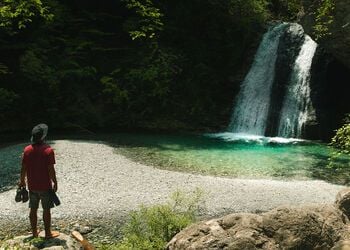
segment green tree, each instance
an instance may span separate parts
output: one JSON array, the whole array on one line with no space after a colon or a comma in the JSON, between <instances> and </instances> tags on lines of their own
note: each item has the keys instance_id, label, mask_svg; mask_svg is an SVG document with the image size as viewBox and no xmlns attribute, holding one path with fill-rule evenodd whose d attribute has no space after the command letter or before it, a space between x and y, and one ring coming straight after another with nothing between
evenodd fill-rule
<instances>
[{"instance_id":1,"label":"green tree","mask_svg":"<svg viewBox=\"0 0 350 250\"><path fill-rule=\"evenodd\" d=\"M275 18L281 19L285 21L298 21L298 20L303 12L303 0L269 0L269 8Z\"/></svg>"},{"instance_id":2,"label":"green tree","mask_svg":"<svg viewBox=\"0 0 350 250\"><path fill-rule=\"evenodd\" d=\"M49 7L44 3L40 0L3 0L0 4L0 27L4 28L8 30L15 30L19 29L20 30L26 28L28 24L32 22L36 16L40 16L46 20L52 20L53 16L50 12Z\"/></svg>"},{"instance_id":3,"label":"green tree","mask_svg":"<svg viewBox=\"0 0 350 250\"><path fill-rule=\"evenodd\" d=\"M334 22L334 12L336 5L335 0L319 0L319 6L315 14L315 24L313 28L315 37L316 37L316 40L319 40L331 34L329 29L330 25Z\"/></svg>"},{"instance_id":4,"label":"green tree","mask_svg":"<svg viewBox=\"0 0 350 250\"><path fill-rule=\"evenodd\" d=\"M133 40L145 38L146 39L155 39L159 34L159 32L163 30L163 23L162 19L163 15L159 8L155 7L155 3L150 0L122 0L126 5L127 8L135 12L136 15L131 18L129 18L125 25L130 35Z\"/></svg>"}]
</instances>

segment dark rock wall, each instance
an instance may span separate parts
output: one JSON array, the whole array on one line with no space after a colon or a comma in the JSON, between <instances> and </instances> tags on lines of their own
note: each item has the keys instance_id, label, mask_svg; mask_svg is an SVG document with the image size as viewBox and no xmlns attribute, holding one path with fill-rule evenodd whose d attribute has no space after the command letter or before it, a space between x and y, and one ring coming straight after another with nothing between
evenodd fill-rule
<instances>
[{"instance_id":1,"label":"dark rock wall","mask_svg":"<svg viewBox=\"0 0 350 250\"><path fill-rule=\"evenodd\" d=\"M310 87L311 89L311 100L316 112L317 123L307 125L305 132L305 137L309 139L319 139L327 141L335 134L335 130L341 126L344 118L347 113L350 113L350 70L341 62L335 58L331 54L321 47L321 48L317 50L312 66Z\"/></svg>"},{"instance_id":2,"label":"dark rock wall","mask_svg":"<svg viewBox=\"0 0 350 250\"><path fill-rule=\"evenodd\" d=\"M334 21L329 26L330 35L324 37L318 40L320 49L318 51L312 67L311 92L311 99L316 110L317 124L308 124L305 131L305 138L328 140L336 133L333 131L340 127L346 114L350 112L350 14L350 0L335 0L335 8L332 13ZM306 33L315 39L315 36L313 28L315 24L315 13L319 5L319 0L303 0L304 5L305 15L301 18L300 22Z\"/></svg>"}]
</instances>

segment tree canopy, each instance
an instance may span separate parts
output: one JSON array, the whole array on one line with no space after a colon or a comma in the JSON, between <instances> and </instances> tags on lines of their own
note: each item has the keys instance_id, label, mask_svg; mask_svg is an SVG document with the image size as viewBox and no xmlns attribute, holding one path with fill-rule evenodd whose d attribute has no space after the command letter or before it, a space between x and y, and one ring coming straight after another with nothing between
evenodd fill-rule
<instances>
[{"instance_id":1,"label":"tree canopy","mask_svg":"<svg viewBox=\"0 0 350 250\"><path fill-rule=\"evenodd\" d=\"M149 0L3 0L0 5L0 99L2 131L20 130L39 122L44 121L57 128L64 128L72 124L92 128L114 128L219 129L227 124L234 96L253 58L256 48L269 20L296 20L302 8L301 0L191 0L167 1Z\"/></svg>"}]
</instances>

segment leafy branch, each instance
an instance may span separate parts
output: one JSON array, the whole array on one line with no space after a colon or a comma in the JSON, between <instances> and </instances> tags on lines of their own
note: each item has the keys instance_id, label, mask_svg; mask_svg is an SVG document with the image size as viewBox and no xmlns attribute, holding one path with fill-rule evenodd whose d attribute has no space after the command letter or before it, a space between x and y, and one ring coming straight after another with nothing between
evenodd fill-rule
<instances>
[{"instance_id":1,"label":"leafy branch","mask_svg":"<svg viewBox=\"0 0 350 250\"><path fill-rule=\"evenodd\" d=\"M16 29L20 30L26 28L29 23L33 22L34 17L39 16L43 18L47 21L53 20L53 14L50 13L48 6L44 4L41 0L3 0L0 4L0 28L4 28L8 30Z\"/></svg>"},{"instance_id":2,"label":"leafy branch","mask_svg":"<svg viewBox=\"0 0 350 250\"><path fill-rule=\"evenodd\" d=\"M319 40L331 34L329 27L334 21L334 17L333 13L335 9L336 6L334 0L321 0L321 3L317 10L315 14L316 15L315 20L316 22L313 28L313 30L316 40Z\"/></svg>"},{"instance_id":3,"label":"leafy branch","mask_svg":"<svg viewBox=\"0 0 350 250\"><path fill-rule=\"evenodd\" d=\"M138 17L134 20L128 23L128 28L130 36L133 40L145 38L152 39L156 38L158 32L163 31L163 24L162 19L163 15L160 11L160 9L156 8L151 0L122 0L126 3L126 7L131 10L134 10Z\"/></svg>"}]
</instances>

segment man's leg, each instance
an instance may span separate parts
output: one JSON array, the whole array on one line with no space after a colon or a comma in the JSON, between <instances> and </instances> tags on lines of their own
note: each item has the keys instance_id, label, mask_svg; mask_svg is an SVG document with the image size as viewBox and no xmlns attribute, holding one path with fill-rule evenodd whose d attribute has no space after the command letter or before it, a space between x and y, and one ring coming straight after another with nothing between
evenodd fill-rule
<instances>
[{"instance_id":1,"label":"man's leg","mask_svg":"<svg viewBox=\"0 0 350 250\"><path fill-rule=\"evenodd\" d=\"M43 209L43 218L45 230L45 237L47 237L47 238L52 236L51 233L51 213L50 209Z\"/></svg>"},{"instance_id":2,"label":"man's leg","mask_svg":"<svg viewBox=\"0 0 350 250\"><path fill-rule=\"evenodd\" d=\"M37 209L33 208L31 208L30 211L30 216L29 214L30 221L33 237L38 237L37 222Z\"/></svg>"},{"instance_id":3,"label":"man's leg","mask_svg":"<svg viewBox=\"0 0 350 250\"><path fill-rule=\"evenodd\" d=\"M37 211L39 203L39 198L38 194L33 192L29 192L29 206L30 210L29 217L32 231L33 237L37 237L38 236L37 221Z\"/></svg>"},{"instance_id":4,"label":"man's leg","mask_svg":"<svg viewBox=\"0 0 350 250\"><path fill-rule=\"evenodd\" d=\"M44 192L40 194L43 210L43 218L45 230L45 236L46 238L50 238L59 236L59 233L55 231L51 231L51 208L55 207L54 206L49 194L49 192Z\"/></svg>"}]
</instances>

